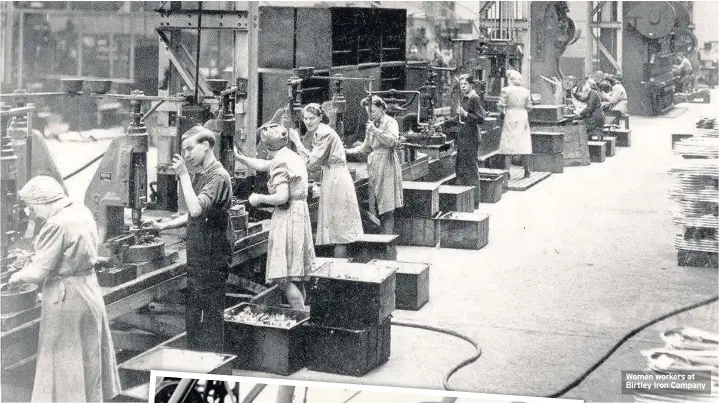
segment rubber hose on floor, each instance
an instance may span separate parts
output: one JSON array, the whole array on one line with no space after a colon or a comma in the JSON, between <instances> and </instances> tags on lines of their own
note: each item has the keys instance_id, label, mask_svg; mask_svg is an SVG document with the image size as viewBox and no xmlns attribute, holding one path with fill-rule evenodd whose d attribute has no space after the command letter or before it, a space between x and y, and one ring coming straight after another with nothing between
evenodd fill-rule
<instances>
[{"instance_id":1,"label":"rubber hose on floor","mask_svg":"<svg viewBox=\"0 0 719 403\"><path fill-rule=\"evenodd\" d=\"M555 398L560 397L576 387L602 364L622 345L627 341L646 328L666 319L673 316L716 302L719 298L719 295L711 298L670 312L640 326L628 333L616 344L599 360L587 371L563 389L546 397Z\"/></svg>"},{"instance_id":2,"label":"rubber hose on floor","mask_svg":"<svg viewBox=\"0 0 719 403\"><path fill-rule=\"evenodd\" d=\"M86 169L99 160L104 157L105 153L102 153L78 169L66 176L62 178L63 180L64 181L72 177Z\"/></svg>"},{"instance_id":3,"label":"rubber hose on floor","mask_svg":"<svg viewBox=\"0 0 719 403\"><path fill-rule=\"evenodd\" d=\"M422 329L445 334L459 338L468 342L476 349L475 354L471 357L464 360L450 370L443 379L443 386L445 390L452 391L449 385L449 381L452 376L461 369L478 360L481 356L482 352L481 348L476 341L466 336L454 331L436 327L408 322L404 322L392 320L392 325L404 327L415 328Z\"/></svg>"}]
</instances>

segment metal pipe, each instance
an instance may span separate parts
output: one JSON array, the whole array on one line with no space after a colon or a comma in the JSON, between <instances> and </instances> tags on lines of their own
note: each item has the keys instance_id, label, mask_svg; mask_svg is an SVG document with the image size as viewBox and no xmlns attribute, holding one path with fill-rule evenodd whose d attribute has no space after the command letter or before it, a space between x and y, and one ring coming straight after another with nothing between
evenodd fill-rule
<instances>
[{"instance_id":1,"label":"metal pipe","mask_svg":"<svg viewBox=\"0 0 719 403\"><path fill-rule=\"evenodd\" d=\"M144 122L146 118L150 116L156 109L166 101L162 100L160 101L149 109L142 117L140 122Z\"/></svg>"},{"instance_id":2,"label":"metal pipe","mask_svg":"<svg viewBox=\"0 0 719 403\"><path fill-rule=\"evenodd\" d=\"M168 403L180 403L184 397L195 384L198 381L194 379L181 379L178 385L170 397Z\"/></svg>"},{"instance_id":3,"label":"metal pipe","mask_svg":"<svg viewBox=\"0 0 719 403\"><path fill-rule=\"evenodd\" d=\"M242 403L252 403L257 397L263 391L267 385L265 384L256 384L250 391L247 396L243 399Z\"/></svg>"},{"instance_id":4,"label":"metal pipe","mask_svg":"<svg viewBox=\"0 0 719 403\"><path fill-rule=\"evenodd\" d=\"M201 33L202 11L202 1L198 1L198 22L197 31L196 54L196 60L195 79L194 98L195 104L199 104L199 85L200 63L200 57Z\"/></svg>"},{"instance_id":5,"label":"metal pipe","mask_svg":"<svg viewBox=\"0 0 719 403\"><path fill-rule=\"evenodd\" d=\"M72 93L64 92L46 92L44 93L33 93L11 94L0 94L0 98L5 99L36 97L56 96L69 95Z\"/></svg>"},{"instance_id":6,"label":"metal pipe","mask_svg":"<svg viewBox=\"0 0 719 403\"><path fill-rule=\"evenodd\" d=\"M27 106L23 107L15 108L12 109L0 111L0 117L22 115L26 113L31 112L35 110L35 106Z\"/></svg>"}]
</instances>

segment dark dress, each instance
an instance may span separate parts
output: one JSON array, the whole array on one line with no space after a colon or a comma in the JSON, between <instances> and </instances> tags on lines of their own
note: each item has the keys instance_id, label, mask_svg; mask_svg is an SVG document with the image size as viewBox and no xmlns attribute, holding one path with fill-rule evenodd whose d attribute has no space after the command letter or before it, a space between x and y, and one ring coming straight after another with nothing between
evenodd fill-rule
<instances>
[{"instance_id":1,"label":"dark dress","mask_svg":"<svg viewBox=\"0 0 719 403\"><path fill-rule=\"evenodd\" d=\"M187 286L186 325L188 346L191 350L221 352L223 348L224 320L223 316L227 278L232 254L233 233L229 215L232 198L230 175L219 162L215 161L206 169L193 177L192 184L203 211L199 217L188 217L186 250L187 256Z\"/></svg>"},{"instance_id":2,"label":"dark dress","mask_svg":"<svg viewBox=\"0 0 719 403\"><path fill-rule=\"evenodd\" d=\"M485 112L481 104L481 100L478 94L474 90L467 96L462 96L460 100L460 105L469 114L465 117L461 116L458 117L459 129L456 140L457 155L455 167L456 175L456 184L462 186L475 186L475 206L478 206L480 195L480 181L478 169L478 165L479 129L478 125L484 122Z\"/></svg>"},{"instance_id":3,"label":"dark dress","mask_svg":"<svg viewBox=\"0 0 719 403\"><path fill-rule=\"evenodd\" d=\"M587 96L583 97L578 94L574 94L575 98L586 103L586 108L579 113L579 118L584 120L587 136L602 136L602 132L604 124L604 114L602 108L600 96L596 90L590 90Z\"/></svg>"}]
</instances>

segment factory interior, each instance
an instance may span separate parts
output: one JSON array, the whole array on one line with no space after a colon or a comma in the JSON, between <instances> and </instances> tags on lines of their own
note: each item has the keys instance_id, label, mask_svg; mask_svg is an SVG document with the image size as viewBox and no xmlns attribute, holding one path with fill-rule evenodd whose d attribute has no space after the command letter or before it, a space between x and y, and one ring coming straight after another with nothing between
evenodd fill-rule
<instances>
[{"instance_id":1,"label":"factory interior","mask_svg":"<svg viewBox=\"0 0 719 403\"><path fill-rule=\"evenodd\" d=\"M151 370L474 393L519 397L596 402L707 402L719 399L719 315L717 311L719 231L719 24L719 9L712 1L106 1L0 1L1 250L0 271L0 401L33 401L358 403L371 402L439 403L442 397L397 398L344 392L318 399L299 386L290 393L252 393L254 386L215 384L211 395L172 394L185 380L150 391ZM641 382L680 374L693 374L675 385ZM456 403L486 401L458 397Z\"/></svg>"}]
</instances>

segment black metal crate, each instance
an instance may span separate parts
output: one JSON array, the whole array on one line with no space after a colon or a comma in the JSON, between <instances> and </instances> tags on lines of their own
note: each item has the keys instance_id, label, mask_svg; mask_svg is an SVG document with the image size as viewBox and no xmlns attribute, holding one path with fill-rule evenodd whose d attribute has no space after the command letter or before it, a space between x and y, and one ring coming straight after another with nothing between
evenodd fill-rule
<instances>
[{"instance_id":1,"label":"black metal crate","mask_svg":"<svg viewBox=\"0 0 719 403\"><path fill-rule=\"evenodd\" d=\"M391 347L391 317L389 317L380 324L373 325L359 330L325 326L310 322L304 324L307 355L307 368L314 371L354 376L362 376L389 360Z\"/></svg>"},{"instance_id":2,"label":"black metal crate","mask_svg":"<svg viewBox=\"0 0 719 403\"><path fill-rule=\"evenodd\" d=\"M430 265L426 263L414 262L408 262L385 260L373 260L368 263L379 266L396 269L396 309L405 310L419 310L429 299L429 285Z\"/></svg>"},{"instance_id":3,"label":"black metal crate","mask_svg":"<svg viewBox=\"0 0 719 403\"><path fill-rule=\"evenodd\" d=\"M225 350L239 357L235 362L235 368L240 369L261 371L288 376L305 366L303 331L301 325L309 319L309 313L305 311L246 303L242 303L225 310ZM293 322L288 321L286 325L276 325L239 319L235 316L248 308L251 315L262 315L273 316L282 315Z\"/></svg>"},{"instance_id":4,"label":"black metal crate","mask_svg":"<svg viewBox=\"0 0 719 403\"><path fill-rule=\"evenodd\" d=\"M310 275L310 286L308 292L308 300L312 301L310 312L312 322L319 325L356 329L360 329L383 322L395 310L395 285L396 281L395 270L367 264L338 262L331 262L324 265Z\"/></svg>"}]
</instances>

